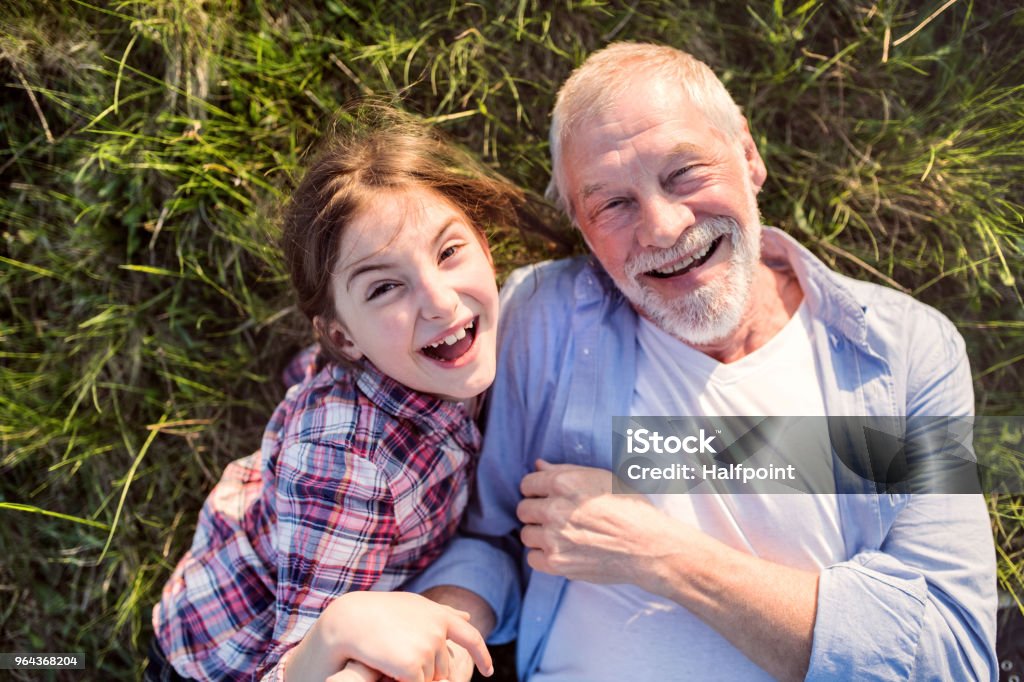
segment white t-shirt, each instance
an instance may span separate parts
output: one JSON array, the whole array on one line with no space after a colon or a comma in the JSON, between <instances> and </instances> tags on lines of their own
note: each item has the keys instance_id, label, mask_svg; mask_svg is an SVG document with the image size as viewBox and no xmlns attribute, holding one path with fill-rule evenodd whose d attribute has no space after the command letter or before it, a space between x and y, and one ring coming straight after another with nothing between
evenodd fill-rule
<instances>
[{"instance_id":1,"label":"white t-shirt","mask_svg":"<svg viewBox=\"0 0 1024 682\"><path fill-rule=\"evenodd\" d=\"M660 680L731 680L772 679L719 634L676 603L629 585L598 585L572 580L566 587L536 675L530 679L537 681ZM810 312L805 304L770 342L738 361L724 365L695 350L643 319L638 326L638 364L631 411L636 416L717 415L786 416L823 416L825 411L813 346ZM846 559L837 503L834 495L787 494L729 495L691 493L650 495L651 502L680 522L690 524L733 548L791 567L815 570ZM800 468L806 475L831 479L831 461L826 457L815 472L804 461ZM823 419L821 438L827 439Z\"/></svg>"}]
</instances>

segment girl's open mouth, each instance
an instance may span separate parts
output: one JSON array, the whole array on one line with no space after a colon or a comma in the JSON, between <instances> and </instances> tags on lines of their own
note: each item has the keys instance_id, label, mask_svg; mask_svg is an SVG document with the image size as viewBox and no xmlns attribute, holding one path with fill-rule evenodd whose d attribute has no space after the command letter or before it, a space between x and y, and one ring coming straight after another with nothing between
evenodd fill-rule
<instances>
[{"instance_id":1,"label":"girl's open mouth","mask_svg":"<svg viewBox=\"0 0 1024 682\"><path fill-rule=\"evenodd\" d=\"M435 344L423 347L420 352L432 359L442 362L454 362L467 353L473 345L476 335L476 326L480 317L476 317L456 333L449 336Z\"/></svg>"}]
</instances>

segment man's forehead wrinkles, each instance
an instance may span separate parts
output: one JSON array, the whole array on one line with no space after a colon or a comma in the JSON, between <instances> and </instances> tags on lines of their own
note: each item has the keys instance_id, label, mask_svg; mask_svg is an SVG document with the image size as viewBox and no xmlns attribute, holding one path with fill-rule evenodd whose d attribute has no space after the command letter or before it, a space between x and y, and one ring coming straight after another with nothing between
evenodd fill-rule
<instances>
[{"instance_id":1,"label":"man's forehead wrinkles","mask_svg":"<svg viewBox=\"0 0 1024 682\"><path fill-rule=\"evenodd\" d=\"M655 176L660 174L665 166L675 157L694 157L706 155L709 151L705 146L687 141L680 142L666 149L640 149L630 140L626 140L624 145L610 152L595 164L604 173L614 173L614 180L610 183L605 180L597 180L583 184L577 195L581 200L585 201L594 195L618 185L635 185L641 183L643 177Z\"/></svg>"},{"instance_id":2,"label":"man's forehead wrinkles","mask_svg":"<svg viewBox=\"0 0 1024 682\"><path fill-rule=\"evenodd\" d=\"M649 115L638 118L630 118L623 115L618 115L605 117L598 115L595 128L599 131L602 136L623 140L642 135L662 125L668 117Z\"/></svg>"}]
</instances>

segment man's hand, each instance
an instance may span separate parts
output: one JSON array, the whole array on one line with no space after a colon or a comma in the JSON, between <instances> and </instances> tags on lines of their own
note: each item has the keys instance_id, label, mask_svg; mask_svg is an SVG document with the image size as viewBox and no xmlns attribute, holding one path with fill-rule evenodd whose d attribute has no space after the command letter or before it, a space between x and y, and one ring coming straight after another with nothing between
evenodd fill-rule
<instances>
[{"instance_id":1,"label":"man's hand","mask_svg":"<svg viewBox=\"0 0 1024 682\"><path fill-rule=\"evenodd\" d=\"M611 494L612 473L606 470L538 461L538 470L524 477L520 488L525 497L516 509L519 519L525 523L520 536L529 550L528 563L537 570L596 583L628 583L678 603L710 625L758 665L778 679L802 679L808 669L815 612L818 575L813 571L800 570L769 562L727 546L689 525L673 520L638 495Z\"/></svg>"},{"instance_id":2,"label":"man's hand","mask_svg":"<svg viewBox=\"0 0 1024 682\"><path fill-rule=\"evenodd\" d=\"M525 498L517 506L517 515L525 525L521 531L521 539L529 551L527 558L530 567L544 572L595 583L631 583L658 594L656 560L681 549L678 538L673 542L669 535L686 533L688 529L676 523L649 503L642 495L612 494L613 474L607 470L564 464L551 464L539 459L536 471L523 478L520 488Z\"/></svg>"}]
</instances>

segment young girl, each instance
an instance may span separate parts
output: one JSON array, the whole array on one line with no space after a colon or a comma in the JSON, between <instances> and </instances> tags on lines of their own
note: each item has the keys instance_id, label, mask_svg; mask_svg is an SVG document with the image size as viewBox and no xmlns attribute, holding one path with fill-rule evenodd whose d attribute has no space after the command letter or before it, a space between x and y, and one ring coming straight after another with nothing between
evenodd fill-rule
<instances>
[{"instance_id":1,"label":"young girl","mask_svg":"<svg viewBox=\"0 0 1024 682\"><path fill-rule=\"evenodd\" d=\"M467 648L480 670L489 675L490 659L480 636L461 613L409 593L389 593L434 560L454 533L467 500L467 484L481 439L468 405L494 380L498 295L483 226L512 224L522 193L440 139L427 127L382 105L360 105L347 132L335 136L315 160L291 199L284 223L283 246L300 307L319 332L321 351L301 383L291 388L269 422L260 451L230 464L202 508L193 545L176 567L152 616L156 635L149 669L199 679L322 679L357 661L398 680L444 679L450 663L447 639Z\"/></svg>"}]
</instances>

